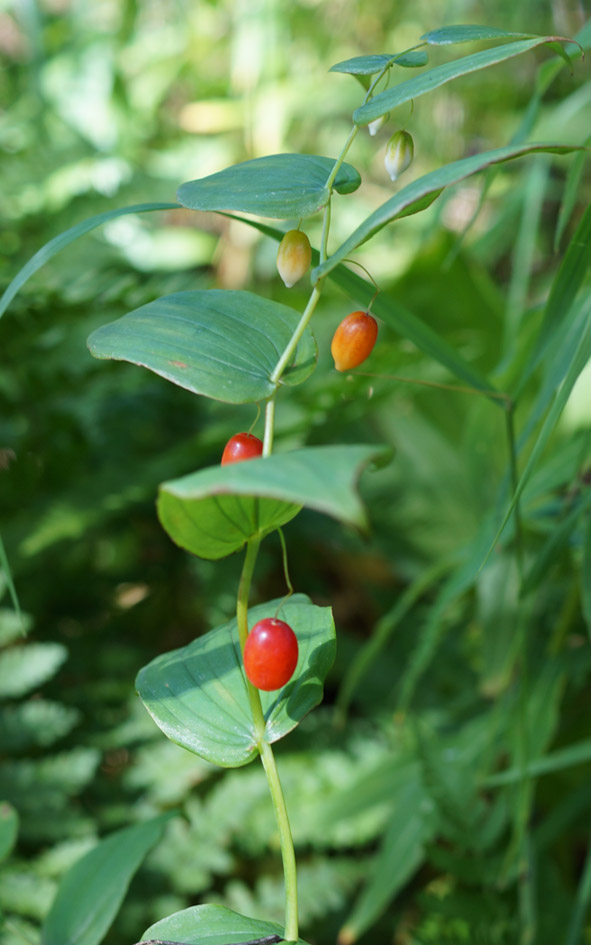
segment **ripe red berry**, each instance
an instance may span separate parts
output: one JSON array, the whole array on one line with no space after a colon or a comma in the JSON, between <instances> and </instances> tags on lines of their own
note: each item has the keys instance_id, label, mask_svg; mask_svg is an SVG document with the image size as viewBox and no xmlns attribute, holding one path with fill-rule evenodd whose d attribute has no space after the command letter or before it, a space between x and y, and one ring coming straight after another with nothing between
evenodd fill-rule
<instances>
[{"instance_id":1,"label":"ripe red berry","mask_svg":"<svg viewBox=\"0 0 591 945\"><path fill-rule=\"evenodd\" d=\"M224 449L220 465L224 465L258 457L262 455L263 448L263 444L261 440L250 433L241 432L236 434L229 440Z\"/></svg>"},{"instance_id":2,"label":"ripe red berry","mask_svg":"<svg viewBox=\"0 0 591 945\"><path fill-rule=\"evenodd\" d=\"M356 311L347 316L340 324L336 330L331 343L331 352L335 362L335 368L339 371L343 372L359 366L370 354L376 342L378 331L377 321L369 313L362 311Z\"/></svg>"},{"instance_id":3,"label":"ripe red berry","mask_svg":"<svg viewBox=\"0 0 591 945\"><path fill-rule=\"evenodd\" d=\"M276 618L265 618L254 625L247 638L244 650L244 665L246 676L257 689L268 691L280 689L291 679L298 661L298 643L295 633L287 623Z\"/></svg>"}]
</instances>

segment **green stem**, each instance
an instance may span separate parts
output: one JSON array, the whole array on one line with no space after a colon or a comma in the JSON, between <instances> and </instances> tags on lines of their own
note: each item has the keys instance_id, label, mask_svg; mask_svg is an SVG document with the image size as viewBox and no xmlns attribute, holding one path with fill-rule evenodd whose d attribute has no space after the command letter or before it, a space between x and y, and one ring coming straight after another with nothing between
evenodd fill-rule
<instances>
[{"instance_id":1,"label":"green stem","mask_svg":"<svg viewBox=\"0 0 591 945\"><path fill-rule=\"evenodd\" d=\"M265 409L265 427L263 445L263 456L269 456L272 451L274 435L275 398L274 394L267 403Z\"/></svg>"},{"instance_id":2,"label":"green stem","mask_svg":"<svg viewBox=\"0 0 591 945\"><path fill-rule=\"evenodd\" d=\"M298 910L296 862L292 836L286 805L273 752L271 746L268 742L261 740L259 747L261 758L269 786L279 831L285 883L285 939L289 942L298 942Z\"/></svg>"},{"instance_id":3,"label":"green stem","mask_svg":"<svg viewBox=\"0 0 591 945\"><path fill-rule=\"evenodd\" d=\"M248 603L252 578L260 544L260 539L253 539L247 543L245 559L239 584L237 600L237 623L240 646L243 654L248 632ZM261 703L259 691L246 679L247 691L258 743L264 737L265 729L265 721Z\"/></svg>"},{"instance_id":4,"label":"green stem","mask_svg":"<svg viewBox=\"0 0 591 945\"><path fill-rule=\"evenodd\" d=\"M291 360L299 342L311 318L320 297L320 288L316 285L311 294L305 309L300 320L290 340L271 375L270 379L273 383L277 384Z\"/></svg>"}]
</instances>

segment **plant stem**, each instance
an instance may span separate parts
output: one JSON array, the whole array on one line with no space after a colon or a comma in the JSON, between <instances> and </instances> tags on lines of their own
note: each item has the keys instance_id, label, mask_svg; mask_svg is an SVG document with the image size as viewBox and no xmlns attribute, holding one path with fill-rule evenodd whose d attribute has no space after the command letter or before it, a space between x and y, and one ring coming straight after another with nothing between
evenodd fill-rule
<instances>
[{"instance_id":1,"label":"plant stem","mask_svg":"<svg viewBox=\"0 0 591 945\"><path fill-rule=\"evenodd\" d=\"M275 394L266 402L265 413L265 426L263 446L263 456L269 456L272 452L274 433L275 398Z\"/></svg>"},{"instance_id":2,"label":"plant stem","mask_svg":"<svg viewBox=\"0 0 591 945\"><path fill-rule=\"evenodd\" d=\"M319 286L315 286L311 294L305 309L297 326L290 340L272 373L270 378L271 382L277 384L293 356L297 346L311 318L320 297L320 290Z\"/></svg>"},{"instance_id":3,"label":"plant stem","mask_svg":"<svg viewBox=\"0 0 591 945\"><path fill-rule=\"evenodd\" d=\"M271 745L265 740L266 724L259 691L246 679L247 690L255 731L256 741L269 787L279 832L284 873L286 906L285 913L285 940L290 941L298 941L297 895L297 879L295 855L286 805ZM261 540L252 540L247 543L246 553L238 589L237 604L237 621L240 646L243 653L248 633L248 601L254 568Z\"/></svg>"},{"instance_id":4,"label":"plant stem","mask_svg":"<svg viewBox=\"0 0 591 945\"><path fill-rule=\"evenodd\" d=\"M298 938L298 911L296 862L292 836L287 810L274 756L271 745L262 739L259 745L261 758L269 786L279 831L285 883L285 939L289 942L296 942Z\"/></svg>"},{"instance_id":5,"label":"plant stem","mask_svg":"<svg viewBox=\"0 0 591 945\"><path fill-rule=\"evenodd\" d=\"M243 654L248 632L248 601L254 568L260 544L260 539L253 539L247 543L245 558L239 584L237 599L237 623L240 646ZM259 691L246 678L246 686L253 720L258 744L264 736L265 728L265 721L261 703Z\"/></svg>"}]
</instances>

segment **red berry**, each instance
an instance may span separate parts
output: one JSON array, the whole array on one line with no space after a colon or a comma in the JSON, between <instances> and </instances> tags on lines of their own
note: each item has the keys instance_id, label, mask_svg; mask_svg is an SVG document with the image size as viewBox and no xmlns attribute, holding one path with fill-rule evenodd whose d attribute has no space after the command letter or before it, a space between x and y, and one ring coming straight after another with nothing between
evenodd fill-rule
<instances>
[{"instance_id":1,"label":"red berry","mask_svg":"<svg viewBox=\"0 0 591 945\"><path fill-rule=\"evenodd\" d=\"M258 457L262 455L263 448L263 444L261 440L255 436L249 433L242 432L236 434L229 440L224 449L220 465L224 465Z\"/></svg>"},{"instance_id":2,"label":"red berry","mask_svg":"<svg viewBox=\"0 0 591 945\"><path fill-rule=\"evenodd\" d=\"M298 643L295 633L287 623L276 618L266 618L256 623L248 635L244 649L244 665L246 676L257 689L268 691L280 689L291 679L298 661Z\"/></svg>"},{"instance_id":3,"label":"red berry","mask_svg":"<svg viewBox=\"0 0 591 945\"><path fill-rule=\"evenodd\" d=\"M347 316L340 324L336 330L331 343L331 352L335 362L335 366L338 371L347 371L360 365L370 354L376 342L378 331L377 321L369 313L362 311L356 311Z\"/></svg>"}]
</instances>

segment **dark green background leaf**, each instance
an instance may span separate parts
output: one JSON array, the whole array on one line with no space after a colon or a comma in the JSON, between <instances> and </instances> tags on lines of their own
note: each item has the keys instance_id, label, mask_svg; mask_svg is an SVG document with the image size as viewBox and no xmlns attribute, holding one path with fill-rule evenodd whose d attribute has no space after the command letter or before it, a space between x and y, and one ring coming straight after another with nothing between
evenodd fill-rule
<instances>
[{"instance_id":1,"label":"dark green background leaf","mask_svg":"<svg viewBox=\"0 0 591 945\"><path fill-rule=\"evenodd\" d=\"M212 763L225 767L238 767L248 763L258 754L256 730L253 723L243 670L236 620L233 619L182 648L159 656L139 672L136 683L137 690L149 713L169 739ZM330 608L315 607L306 595L296 594L281 606L279 616L291 626L298 638L299 656L297 668L290 682L278 692L260 692L266 724L265 739L272 744L291 731L311 709L321 701L325 677L334 659L335 647L334 625ZM274 616L282 600L278 599L249 609L248 617L249 629L260 619Z\"/></svg>"},{"instance_id":2,"label":"dark green background leaf","mask_svg":"<svg viewBox=\"0 0 591 945\"><path fill-rule=\"evenodd\" d=\"M300 319L300 313L286 306L245 291L206 290L180 292L157 299L98 329L89 336L88 346L94 357L128 361L145 367L186 389L227 403L258 402L271 396L277 387L270 378ZM309 328L305 333L296 352L296 363L284 373L282 381L289 384L300 383L313 372L316 360L316 346Z\"/></svg>"},{"instance_id":3,"label":"dark green background leaf","mask_svg":"<svg viewBox=\"0 0 591 945\"><path fill-rule=\"evenodd\" d=\"M315 213L328 202L329 194L326 183L336 159L314 155L278 154L259 158L232 166L210 176L182 184L177 193L180 203L189 209L215 211L231 210L252 213L262 216L282 219L307 217ZM359 187L361 180L359 174L351 165L344 163L339 169L334 186L338 193L349 194Z\"/></svg>"},{"instance_id":4,"label":"dark green background leaf","mask_svg":"<svg viewBox=\"0 0 591 945\"><path fill-rule=\"evenodd\" d=\"M8 856L15 844L18 832L19 819L18 814L12 805L6 802L0 802L0 861Z\"/></svg>"}]
</instances>

